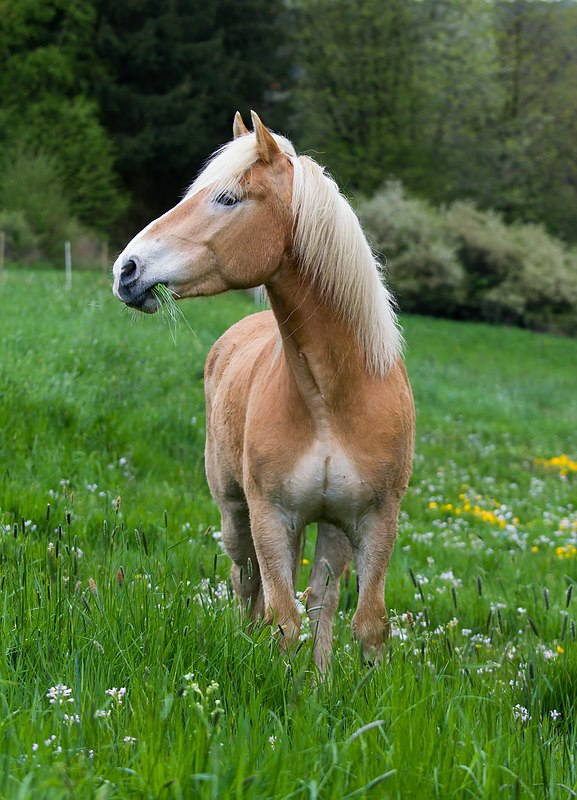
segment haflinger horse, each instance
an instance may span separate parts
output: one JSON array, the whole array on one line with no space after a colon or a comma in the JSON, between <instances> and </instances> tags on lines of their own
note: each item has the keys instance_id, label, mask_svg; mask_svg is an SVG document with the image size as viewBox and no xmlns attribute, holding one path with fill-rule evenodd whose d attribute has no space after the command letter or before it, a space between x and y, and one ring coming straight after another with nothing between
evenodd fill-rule
<instances>
[{"instance_id":1,"label":"haflinger horse","mask_svg":"<svg viewBox=\"0 0 577 800\"><path fill-rule=\"evenodd\" d=\"M297 154L288 139L270 132L253 112L253 133L236 113L233 140L218 150L176 207L149 224L126 247L114 264L114 294L126 304L151 314L159 308L154 286L163 283L175 298L204 296L264 285L272 308L249 316L228 329L209 352L205 369L206 417L206 472L211 492L221 512L223 544L232 561L232 582L236 594L253 618L263 617L281 631L280 644L290 652L299 638L301 619L295 602L295 582L306 524L318 522L315 558L309 581L307 608L314 635L313 659L322 672L331 662L333 617L338 607L341 575L349 560L355 559L359 599L351 625L367 660L379 660L389 628L384 596L386 574L396 537L399 507L411 473L415 422L412 394L402 359L402 340L391 297L382 282L378 265L352 209L323 169L311 158Z\"/></svg>"}]
</instances>

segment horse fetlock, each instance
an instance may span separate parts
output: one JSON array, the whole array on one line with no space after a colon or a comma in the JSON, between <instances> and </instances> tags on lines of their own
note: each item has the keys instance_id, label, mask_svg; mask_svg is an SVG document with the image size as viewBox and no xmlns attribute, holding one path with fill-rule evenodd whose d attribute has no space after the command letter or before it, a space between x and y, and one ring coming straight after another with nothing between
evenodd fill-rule
<instances>
[{"instance_id":1,"label":"horse fetlock","mask_svg":"<svg viewBox=\"0 0 577 800\"><path fill-rule=\"evenodd\" d=\"M382 659L383 643L389 638L390 632L390 623L386 611L384 611L368 616L357 612L354 616L352 622L352 628L353 634L356 640L362 644L363 656L365 660L375 663L379 663Z\"/></svg>"},{"instance_id":2,"label":"horse fetlock","mask_svg":"<svg viewBox=\"0 0 577 800\"><path fill-rule=\"evenodd\" d=\"M332 666L332 630L329 632L323 631L321 635L317 635L313 651L313 661L321 673L323 673Z\"/></svg>"},{"instance_id":3,"label":"horse fetlock","mask_svg":"<svg viewBox=\"0 0 577 800\"><path fill-rule=\"evenodd\" d=\"M301 617L295 609L289 613L274 613L270 608L265 618L267 622L276 628L279 644L282 650L289 652L295 649L298 643L301 630Z\"/></svg>"},{"instance_id":4,"label":"horse fetlock","mask_svg":"<svg viewBox=\"0 0 577 800\"><path fill-rule=\"evenodd\" d=\"M241 600L246 601L257 592L260 586L260 575L258 571L252 571L250 575L245 567L234 563L231 569L231 579L234 591Z\"/></svg>"}]
</instances>

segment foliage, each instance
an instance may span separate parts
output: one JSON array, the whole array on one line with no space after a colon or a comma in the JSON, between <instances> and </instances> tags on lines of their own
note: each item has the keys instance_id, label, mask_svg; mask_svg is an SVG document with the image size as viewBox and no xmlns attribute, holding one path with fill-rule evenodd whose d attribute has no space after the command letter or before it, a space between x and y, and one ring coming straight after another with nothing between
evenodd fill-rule
<instances>
[{"instance_id":1,"label":"foliage","mask_svg":"<svg viewBox=\"0 0 577 800\"><path fill-rule=\"evenodd\" d=\"M32 155L21 149L12 152L8 162L0 174L0 209L0 219L7 232L7 242L9 255L14 258L30 258L40 251L48 257L62 256L64 240L72 238L75 225L58 170L54 160L41 153Z\"/></svg>"},{"instance_id":2,"label":"foliage","mask_svg":"<svg viewBox=\"0 0 577 800\"><path fill-rule=\"evenodd\" d=\"M159 317L132 326L101 277L80 274L67 294L61 274L8 272L1 287L0 335L6 357L0 361L0 417L11 423L0 427L1 701L0 792L4 798L133 797L355 798L373 796L550 798L577 790L575 767L575 590L576 514L577 398L567 375L577 356L575 341L510 329L409 317L404 320L419 422L414 476L405 501L387 586L394 635L383 668L362 665L349 632L356 596L354 575L343 593L335 628L335 665L331 681L316 680L308 638L290 663L279 654L272 630L240 621L227 587L229 562L219 546L217 510L210 500L202 469L203 428L202 367L207 349L221 331L252 308L246 296L203 299L181 305L197 337L182 329L175 345ZM312 560L312 531L303 558Z\"/></svg>"},{"instance_id":3,"label":"foliage","mask_svg":"<svg viewBox=\"0 0 577 800\"><path fill-rule=\"evenodd\" d=\"M383 182L383 176L415 153L414 143L408 132L418 94L414 78L416 33L413 27L414 5L400 0L384 3L379 0L303 0L297 4L296 28L298 61L301 69L296 98L297 125L300 146L312 149L316 157L328 164L341 184L348 189L370 192Z\"/></svg>"},{"instance_id":4,"label":"foliage","mask_svg":"<svg viewBox=\"0 0 577 800\"><path fill-rule=\"evenodd\" d=\"M315 150L348 190L370 194L390 176L400 177L410 189L438 204L467 198L483 208L495 208L508 221L542 222L560 236L575 241L573 210L577 202L575 171L577 156L572 120L576 112L574 87L577 70L577 4L570 2L552 3L523 0L429 0L381 3L376 0L303 0L297 1L299 82L295 94L299 142Z\"/></svg>"},{"instance_id":5,"label":"foliage","mask_svg":"<svg viewBox=\"0 0 577 800\"><path fill-rule=\"evenodd\" d=\"M160 5L149 0L0 0L0 171L9 164L14 150L51 158L72 216L99 234L123 240L176 201L185 186L213 150L229 138L234 111L255 108L272 128L291 135L298 145L326 163L347 193L372 194L389 179L400 178L410 191L436 205L464 200L483 210L495 210L504 221L537 224L568 241L575 241L574 209L577 205L577 140L575 136L577 61L577 3L539 0L255 0L177 1Z\"/></svg>"},{"instance_id":6,"label":"foliage","mask_svg":"<svg viewBox=\"0 0 577 800\"><path fill-rule=\"evenodd\" d=\"M64 201L73 211L73 216L95 230L105 230L125 206L126 201L118 191L111 143L99 120L99 111L95 102L86 96L86 75L90 72L91 44L94 16L91 3L86 0L70 3L55 0L39 3L32 0L2 0L0 7L0 54L4 67L0 74L0 95L2 99L0 114L0 134L5 144L0 157L0 168L9 169L14 152L51 159L55 176L54 192L63 191Z\"/></svg>"},{"instance_id":7,"label":"foliage","mask_svg":"<svg viewBox=\"0 0 577 800\"><path fill-rule=\"evenodd\" d=\"M380 191L359 206L360 218L373 244L387 265L387 273L393 286L400 305L405 311L418 310L422 312L451 316L464 300L465 272L457 257L456 242L442 216L425 201L407 195L401 183L391 181Z\"/></svg>"},{"instance_id":8,"label":"foliage","mask_svg":"<svg viewBox=\"0 0 577 800\"><path fill-rule=\"evenodd\" d=\"M20 210L12 211L6 210L0 212L0 230L4 232L5 236L5 246L9 257L16 259L26 258L30 255L35 254L38 244L38 239L33 229L27 220L25 213Z\"/></svg>"},{"instance_id":9,"label":"foliage","mask_svg":"<svg viewBox=\"0 0 577 800\"><path fill-rule=\"evenodd\" d=\"M435 209L425 201L408 196L400 183L391 181L372 197L359 203L358 213L371 240L386 262L392 285L402 308L422 313L511 323L540 328L551 328L573 333L576 329L575 317L577 309L577 253L548 234L541 225L525 224L506 225L498 212L481 210L468 202L456 202L447 209Z\"/></svg>"},{"instance_id":10,"label":"foliage","mask_svg":"<svg viewBox=\"0 0 577 800\"><path fill-rule=\"evenodd\" d=\"M518 322L540 326L555 325L556 318L561 327L571 322L562 315L576 314L577 306L577 263L573 254L557 240L548 235L543 228L533 225L520 225L506 226L495 212L483 212L466 203L456 203L448 211L448 226L457 239L458 254L467 274L467 306L470 313L494 321Z\"/></svg>"},{"instance_id":11,"label":"foliage","mask_svg":"<svg viewBox=\"0 0 577 800\"><path fill-rule=\"evenodd\" d=\"M232 119L237 108L246 114L250 108L260 108L271 127L281 120L274 112L282 91L286 92L288 64L279 49L284 37L279 18L282 4L265 0L249 0L240 4L234 0L220 0L208 4L202 0L185 0L160 6L153 0L95 0L96 24L93 45L98 64L93 76L91 90L98 99L104 123L115 143L119 156L118 169L134 200L138 226L174 204L198 168L216 147L231 138Z\"/></svg>"}]
</instances>

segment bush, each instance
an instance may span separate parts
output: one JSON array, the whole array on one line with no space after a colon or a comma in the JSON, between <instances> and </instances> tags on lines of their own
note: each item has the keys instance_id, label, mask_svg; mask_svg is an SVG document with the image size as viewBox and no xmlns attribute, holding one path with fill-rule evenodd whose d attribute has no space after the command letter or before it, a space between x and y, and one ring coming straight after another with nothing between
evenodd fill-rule
<instances>
[{"instance_id":1,"label":"bush","mask_svg":"<svg viewBox=\"0 0 577 800\"><path fill-rule=\"evenodd\" d=\"M457 202L447 212L448 227L457 241L458 255L467 275L467 294L463 310L467 315L493 321L535 326L551 326L556 318L565 315L577 306L577 277L575 263L566 247L538 225L506 225L498 215L491 211L482 211L465 202Z\"/></svg>"},{"instance_id":2,"label":"bush","mask_svg":"<svg viewBox=\"0 0 577 800\"><path fill-rule=\"evenodd\" d=\"M496 212L480 210L468 202L456 202L447 210L436 210L424 201L408 197L399 182L389 182L372 199L361 202L358 212L370 239L387 260L391 286L404 310L448 316L518 324L534 328L550 328L577 333L577 251L571 251L560 241L550 236L541 225L506 225Z\"/></svg>"},{"instance_id":3,"label":"bush","mask_svg":"<svg viewBox=\"0 0 577 800\"><path fill-rule=\"evenodd\" d=\"M5 245L7 254L9 258L34 258L38 245L38 238L28 222L25 215L22 211L0 211L0 230L4 232L6 237Z\"/></svg>"},{"instance_id":4,"label":"bush","mask_svg":"<svg viewBox=\"0 0 577 800\"><path fill-rule=\"evenodd\" d=\"M373 245L386 261L392 289L399 299L401 306L406 310L451 316L462 302L464 295L465 273L457 257L455 242L441 214L424 201L408 197L400 182L390 181L372 199L363 201L358 208L358 214Z\"/></svg>"},{"instance_id":5,"label":"bush","mask_svg":"<svg viewBox=\"0 0 577 800\"><path fill-rule=\"evenodd\" d=\"M61 179L55 162L42 153L31 154L20 150L7 156L0 174L0 213L7 226L7 235L12 257L19 259L38 255L38 252L48 258L61 258L64 241L71 238L78 228L66 200Z\"/></svg>"}]
</instances>

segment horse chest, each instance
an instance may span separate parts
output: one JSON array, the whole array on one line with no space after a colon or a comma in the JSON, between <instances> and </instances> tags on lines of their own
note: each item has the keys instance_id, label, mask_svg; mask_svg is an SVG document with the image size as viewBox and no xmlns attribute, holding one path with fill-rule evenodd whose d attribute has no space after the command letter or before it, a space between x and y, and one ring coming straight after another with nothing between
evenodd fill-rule
<instances>
[{"instance_id":1,"label":"horse chest","mask_svg":"<svg viewBox=\"0 0 577 800\"><path fill-rule=\"evenodd\" d=\"M363 481L354 463L341 448L318 442L297 461L293 468L282 482L279 494L279 499L284 511L294 514L302 525L314 521L326 520L345 529L355 529L359 521L373 505L373 494L365 481Z\"/></svg>"}]
</instances>

